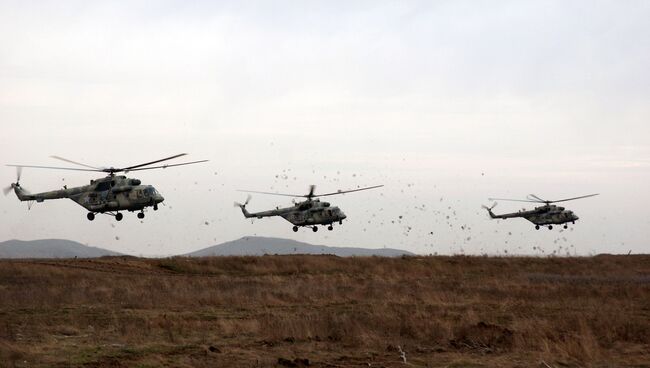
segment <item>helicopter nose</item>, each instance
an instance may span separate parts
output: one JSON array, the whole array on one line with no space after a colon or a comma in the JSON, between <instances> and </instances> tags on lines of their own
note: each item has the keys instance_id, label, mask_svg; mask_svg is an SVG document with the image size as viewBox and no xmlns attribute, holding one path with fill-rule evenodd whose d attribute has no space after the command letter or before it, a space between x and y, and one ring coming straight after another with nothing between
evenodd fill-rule
<instances>
[{"instance_id":1,"label":"helicopter nose","mask_svg":"<svg viewBox=\"0 0 650 368\"><path fill-rule=\"evenodd\" d=\"M164 201L164 197L162 195L158 194L157 196L156 194L155 201L156 203L160 203Z\"/></svg>"},{"instance_id":2,"label":"helicopter nose","mask_svg":"<svg viewBox=\"0 0 650 368\"><path fill-rule=\"evenodd\" d=\"M339 217L340 217L341 220L345 219L348 217L342 212L341 212Z\"/></svg>"}]
</instances>

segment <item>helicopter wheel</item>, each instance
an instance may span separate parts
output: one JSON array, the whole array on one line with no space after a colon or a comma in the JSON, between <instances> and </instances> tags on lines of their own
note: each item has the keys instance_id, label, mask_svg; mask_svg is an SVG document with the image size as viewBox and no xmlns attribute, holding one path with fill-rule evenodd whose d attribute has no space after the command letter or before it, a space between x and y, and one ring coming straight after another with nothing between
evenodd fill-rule
<instances>
[{"instance_id":1,"label":"helicopter wheel","mask_svg":"<svg viewBox=\"0 0 650 368\"><path fill-rule=\"evenodd\" d=\"M535 227L536 230L539 230L540 228L539 224L538 226L537 224Z\"/></svg>"},{"instance_id":2,"label":"helicopter wheel","mask_svg":"<svg viewBox=\"0 0 650 368\"><path fill-rule=\"evenodd\" d=\"M154 204L153 206L153 210L156 211L158 210L158 208L157 204Z\"/></svg>"},{"instance_id":3,"label":"helicopter wheel","mask_svg":"<svg viewBox=\"0 0 650 368\"><path fill-rule=\"evenodd\" d=\"M339 224L342 225L342 220L339 220Z\"/></svg>"},{"instance_id":4,"label":"helicopter wheel","mask_svg":"<svg viewBox=\"0 0 650 368\"><path fill-rule=\"evenodd\" d=\"M299 226L294 226L293 229L294 232L297 232L299 228L297 227Z\"/></svg>"},{"instance_id":5,"label":"helicopter wheel","mask_svg":"<svg viewBox=\"0 0 650 368\"><path fill-rule=\"evenodd\" d=\"M326 228L330 231L334 230L333 229L333 226L331 225L330 225Z\"/></svg>"},{"instance_id":6,"label":"helicopter wheel","mask_svg":"<svg viewBox=\"0 0 650 368\"><path fill-rule=\"evenodd\" d=\"M563 227L565 228L563 229L568 229L568 225L565 224Z\"/></svg>"},{"instance_id":7,"label":"helicopter wheel","mask_svg":"<svg viewBox=\"0 0 650 368\"><path fill-rule=\"evenodd\" d=\"M123 217L124 216L120 213L116 213L115 217L116 221L121 221Z\"/></svg>"},{"instance_id":8,"label":"helicopter wheel","mask_svg":"<svg viewBox=\"0 0 650 368\"><path fill-rule=\"evenodd\" d=\"M145 216L144 212L141 212L137 214L137 216L139 219L143 219Z\"/></svg>"},{"instance_id":9,"label":"helicopter wheel","mask_svg":"<svg viewBox=\"0 0 650 368\"><path fill-rule=\"evenodd\" d=\"M87 219L90 221L93 221L95 218L95 214L91 212L90 211L87 215Z\"/></svg>"},{"instance_id":10,"label":"helicopter wheel","mask_svg":"<svg viewBox=\"0 0 650 368\"><path fill-rule=\"evenodd\" d=\"M317 232L318 231L318 227L317 226L313 226L312 229L313 232Z\"/></svg>"},{"instance_id":11,"label":"helicopter wheel","mask_svg":"<svg viewBox=\"0 0 650 368\"><path fill-rule=\"evenodd\" d=\"M552 230L553 228L552 224L551 226L550 224L548 227L549 230Z\"/></svg>"}]
</instances>

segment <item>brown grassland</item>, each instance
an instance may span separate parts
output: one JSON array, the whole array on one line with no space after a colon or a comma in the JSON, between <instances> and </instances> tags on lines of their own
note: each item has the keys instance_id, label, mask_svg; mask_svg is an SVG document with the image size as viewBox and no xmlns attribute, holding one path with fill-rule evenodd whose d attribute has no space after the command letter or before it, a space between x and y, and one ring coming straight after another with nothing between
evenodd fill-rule
<instances>
[{"instance_id":1,"label":"brown grassland","mask_svg":"<svg viewBox=\"0 0 650 368\"><path fill-rule=\"evenodd\" d=\"M289 256L144 259L129 257L112 257L90 260L0 260L0 366L5 367L373 367L650 367L650 256L600 256L585 258L465 257L346 258L295 255Z\"/></svg>"}]
</instances>

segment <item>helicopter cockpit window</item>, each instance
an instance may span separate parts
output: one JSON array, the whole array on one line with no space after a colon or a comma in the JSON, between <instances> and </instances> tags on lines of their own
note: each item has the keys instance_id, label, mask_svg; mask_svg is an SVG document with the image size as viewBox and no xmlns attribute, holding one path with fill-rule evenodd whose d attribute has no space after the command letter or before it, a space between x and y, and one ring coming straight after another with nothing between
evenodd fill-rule
<instances>
[{"instance_id":1,"label":"helicopter cockpit window","mask_svg":"<svg viewBox=\"0 0 650 368\"><path fill-rule=\"evenodd\" d=\"M95 188L95 191L105 191L110 189L111 185L111 183L109 182L99 182Z\"/></svg>"},{"instance_id":2,"label":"helicopter cockpit window","mask_svg":"<svg viewBox=\"0 0 650 368\"><path fill-rule=\"evenodd\" d=\"M145 196L153 196L155 193L155 189L151 187L148 187L143 190Z\"/></svg>"}]
</instances>

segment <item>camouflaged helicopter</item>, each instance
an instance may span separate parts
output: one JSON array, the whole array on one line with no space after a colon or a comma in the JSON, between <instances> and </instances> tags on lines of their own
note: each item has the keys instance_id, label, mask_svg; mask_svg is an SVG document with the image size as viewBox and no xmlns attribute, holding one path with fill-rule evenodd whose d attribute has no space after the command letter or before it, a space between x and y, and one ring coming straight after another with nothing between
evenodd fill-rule
<instances>
[{"instance_id":1,"label":"camouflaged helicopter","mask_svg":"<svg viewBox=\"0 0 650 368\"><path fill-rule=\"evenodd\" d=\"M86 168L57 167L20 165L6 165L17 168L17 180L8 187L3 189L5 196L13 189L16 195L20 201L41 202L54 199L69 198L89 211L87 215L88 220L92 221L98 213L114 216L117 221L121 221L123 217L122 211L140 211L136 216L141 219L145 217L144 209L152 206L154 211L158 209L158 204L162 203L164 199L153 186L144 184L138 179L115 175L120 172L125 172L158 169L199 163L209 161L205 160L149 167L147 166L177 158L187 154L184 153L150 162L121 168L101 168L80 163L56 156L50 157L81 166ZM65 187L60 190L31 194L20 185L21 170L25 168L38 168L96 172L108 173L107 177L91 180L89 185L70 188Z\"/></svg>"},{"instance_id":2,"label":"camouflaged helicopter","mask_svg":"<svg viewBox=\"0 0 650 368\"><path fill-rule=\"evenodd\" d=\"M380 185L351 190L335 192L317 195L314 193L315 189L315 185L311 185L308 194L304 195L283 194L279 193L239 190L241 192L264 194L284 196L299 198L307 198L307 200L300 202L296 202L293 207L279 208L272 210L254 213L250 213L246 210L246 206L249 202L251 198L250 194L244 204L235 202L235 206L241 208L245 218L256 218L260 219L266 217L279 216L293 224L293 231L297 232L300 227L311 227L313 232L319 231L317 225L328 225L327 229L331 231L335 222L338 222L341 226L343 221L347 217L337 206L332 206L327 202L322 202L315 198L342 194L384 187Z\"/></svg>"},{"instance_id":3,"label":"camouflaged helicopter","mask_svg":"<svg viewBox=\"0 0 650 368\"><path fill-rule=\"evenodd\" d=\"M549 230L552 230L554 224L563 225L564 229L568 229L568 222L573 224L580 218L573 212L562 207L551 204L596 196L597 194L593 194L571 198L551 201L542 199L533 194L529 194L526 200L510 199L488 198L492 201L500 200L521 202L538 203L545 205L537 207L532 210L523 210L518 212L496 215L491 211L496 205L496 201L491 207L481 206L488 211L488 213L492 219L504 219L521 217L535 224L535 229L539 230L541 226L547 226Z\"/></svg>"}]
</instances>

